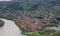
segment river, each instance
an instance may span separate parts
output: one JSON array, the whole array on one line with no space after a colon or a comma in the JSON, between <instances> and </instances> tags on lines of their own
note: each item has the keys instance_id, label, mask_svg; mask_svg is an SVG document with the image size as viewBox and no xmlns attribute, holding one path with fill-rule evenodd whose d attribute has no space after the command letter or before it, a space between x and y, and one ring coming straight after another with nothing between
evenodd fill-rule
<instances>
[{"instance_id":1,"label":"river","mask_svg":"<svg viewBox=\"0 0 60 36\"><path fill-rule=\"evenodd\" d=\"M4 19L0 18L2 20L6 23L5 24L3 27L0 27L0 36L25 36L21 34L21 30L17 27L18 26L14 24L16 23L11 20Z\"/></svg>"}]
</instances>

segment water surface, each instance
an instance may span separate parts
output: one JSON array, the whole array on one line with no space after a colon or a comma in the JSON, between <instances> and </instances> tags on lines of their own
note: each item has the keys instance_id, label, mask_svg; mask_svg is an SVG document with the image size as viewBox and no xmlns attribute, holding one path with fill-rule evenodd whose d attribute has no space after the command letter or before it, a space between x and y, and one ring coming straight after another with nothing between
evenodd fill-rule
<instances>
[{"instance_id":1,"label":"water surface","mask_svg":"<svg viewBox=\"0 0 60 36\"><path fill-rule=\"evenodd\" d=\"M6 23L5 24L2 28L0 26L0 36L23 36L21 33L20 29L16 26L14 22L10 20L0 18L2 20Z\"/></svg>"}]
</instances>

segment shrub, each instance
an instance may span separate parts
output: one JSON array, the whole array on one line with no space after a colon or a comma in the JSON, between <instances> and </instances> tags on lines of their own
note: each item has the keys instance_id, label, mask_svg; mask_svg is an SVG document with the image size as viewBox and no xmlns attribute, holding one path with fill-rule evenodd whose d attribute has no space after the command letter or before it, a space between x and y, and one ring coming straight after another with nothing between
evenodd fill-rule
<instances>
[{"instance_id":1,"label":"shrub","mask_svg":"<svg viewBox=\"0 0 60 36\"><path fill-rule=\"evenodd\" d=\"M57 33L52 34L52 36L60 36L60 32L55 32Z\"/></svg>"},{"instance_id":2,"label":"shrub","mask_svg":"<svg viewBox=\"0 0 60 36\"><path fill-rule=\"evenodd\" d=\"M4 21L0 20L0 26L1 28L4 24Z\"/></svg>"}]
</instances>

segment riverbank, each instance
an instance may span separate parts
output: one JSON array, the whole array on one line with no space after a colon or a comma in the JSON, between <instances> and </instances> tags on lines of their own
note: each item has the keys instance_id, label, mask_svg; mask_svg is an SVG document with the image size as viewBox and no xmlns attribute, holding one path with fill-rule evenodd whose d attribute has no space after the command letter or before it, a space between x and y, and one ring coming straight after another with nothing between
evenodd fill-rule
<instances>
[{"instance_id":1,"label":"riverbank","mask_svg":"<svg viewBox=\"0 0 60 36\"><path fill-rule=\"evenodd\" d=\"M53 33L56 32L55 27L54 30L37 30L37 31L26 31L24 29L21 29L21 26L23 26L21 25L21 20L23 20L22 22L22 24L24 24L23 28L27 22L26 20L23 20L23 19L19 20L19 23L17 19L17 22L15 20L17 26L19 26L20 29L21 29L22 32L21 32L23 35L27 35L27 36L52 36L51 33ZM31 24L30 22L29 24ZM28 28L27 26L26 28ZM37 31L39 31L37 32ZM30 21L30 20L29 20ZM28 26L28 25L27 25ZM33 28L33 27L32 27ZM58 27L57 27L58 28Z\"/></svg>"}]
</instances>

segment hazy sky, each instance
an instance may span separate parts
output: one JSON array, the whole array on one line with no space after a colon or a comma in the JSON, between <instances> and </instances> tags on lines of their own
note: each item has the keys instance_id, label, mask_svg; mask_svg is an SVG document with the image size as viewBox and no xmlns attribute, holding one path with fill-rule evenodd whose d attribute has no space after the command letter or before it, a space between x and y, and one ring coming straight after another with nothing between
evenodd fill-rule
<instances>
[{"instance_id":1,"label":"hazy sky","mask_svg":"<svg viewBox=\"0 0 60 36\"><path fill-rule=\"evenodd\" d=\"M0 0L1 1L12 1L10 0Z\"/></svg>"}]
</instances>

